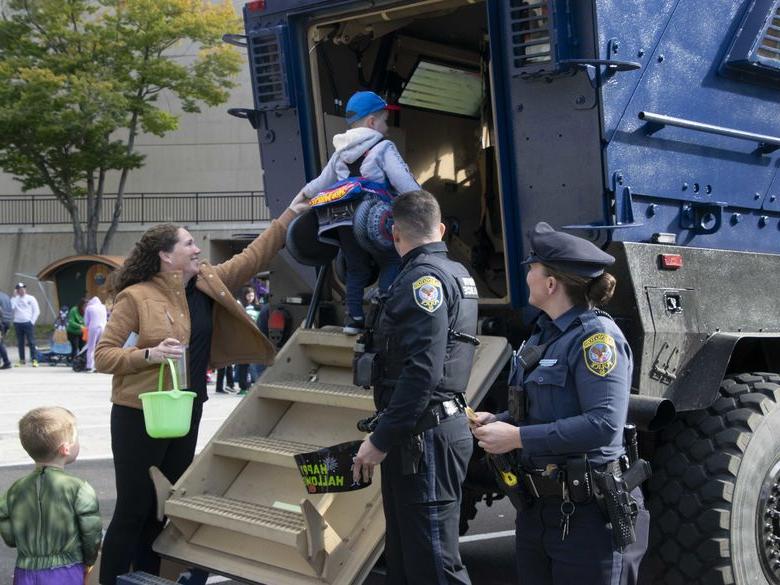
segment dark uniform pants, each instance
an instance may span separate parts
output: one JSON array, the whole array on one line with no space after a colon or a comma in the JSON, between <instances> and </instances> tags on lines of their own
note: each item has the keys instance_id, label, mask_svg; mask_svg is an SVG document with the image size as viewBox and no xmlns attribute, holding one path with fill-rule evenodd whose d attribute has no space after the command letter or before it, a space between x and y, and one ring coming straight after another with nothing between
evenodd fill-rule
<instances>
[{"instance_id":1,"label":"dark uniform pants","mask_svg":"<svg viewBox=\"0 0 780 585\"><path fill-rule=\"evenodd\" d=\"M612 534L598 505L594 502L577 505L570 522L569 535L561 542L561 498L542 498L536 501L532 507L517 514L516 537L518 580L519 585L568 585L574 583L593 585L636 585L638 578L639 566L648 546L649 514L645 509L640 489L636 488L632 493L640 507L635 529L637 541L621 552L613 547Z\"/></svg>"},{"instance_id":2,"label":"dark uniform pants","mask_svg":"<svg viewBox=\"0 0 780 585\"><path fill-rule=\"evenodd\" d=\"M469 576L461 561L458 546L461 490L473 446L465 415L459 414L444 420L439 426L424 432L424 451L417 474L402 475L400 447L392 447L382 465L382 491L386 524L385 554L387 566L386 585L429 585L470 584Z\"/></svg>"}]
</instances>

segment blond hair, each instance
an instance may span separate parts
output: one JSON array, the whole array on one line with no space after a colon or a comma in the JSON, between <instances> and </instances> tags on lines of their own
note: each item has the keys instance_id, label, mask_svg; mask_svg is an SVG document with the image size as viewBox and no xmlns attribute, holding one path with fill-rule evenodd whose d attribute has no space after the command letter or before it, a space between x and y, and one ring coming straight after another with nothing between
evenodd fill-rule
<instances>
[{"instance_id":1,"label":"blond hair","mask_svg":"<svg viewBox=\"0 0 780 585\"><path fill-rule=\"evenodd\" d=\"M34 461L44 463L52 460L57 456L59 448L63 443L76 441L76 418L68 409L56 407L41 407L31 410L19 420L19 433L22 446Z\"/></svg>"}]
</instances>

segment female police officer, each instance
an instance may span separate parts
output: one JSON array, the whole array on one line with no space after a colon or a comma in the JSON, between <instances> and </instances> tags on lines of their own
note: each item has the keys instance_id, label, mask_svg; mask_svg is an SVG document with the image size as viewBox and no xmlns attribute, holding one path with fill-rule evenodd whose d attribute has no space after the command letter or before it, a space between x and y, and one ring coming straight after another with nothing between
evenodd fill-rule
<instances>
[{"instance_id":1,"label":"female police officer","mask_svg":"<svg viewBox=\"0 0 780 585\"><path fill-rule=\"evenodd\" d=\"M540 222L530 235L532 253L523 263L528 264L529 303L541 310L534 332L518 355L519 366L510 382L510 412L495 415L485 412L477 413L472 425L480 446L491 455L511 453L518 465L515 469L524 504L518 511L516 529L518 570L523 584L568 584L574 582L611 585L636 583L639 564L646 549L649 520L638 486L629 494L609 493L605 477L620 482L627 467L623 442L632 370L631 351L619 328L607 314L592 308L610 301L616 280L603 269L615 259L584 239L554 231L548 223ZM626 506L613 506L610 512L632 510L623 529L634 528L635 542L621 540L620 522L608 516L606 502L616 503L621 495Z\"/></svg>"}]
</instances>

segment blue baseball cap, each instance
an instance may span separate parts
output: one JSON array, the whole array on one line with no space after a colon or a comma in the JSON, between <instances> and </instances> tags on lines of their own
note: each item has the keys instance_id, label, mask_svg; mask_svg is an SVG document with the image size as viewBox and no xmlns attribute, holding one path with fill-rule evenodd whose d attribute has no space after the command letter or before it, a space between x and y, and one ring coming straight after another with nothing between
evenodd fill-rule
<instances>
[{"instance_id":1,"label":"blue baseball cap","mask_svg":"<svg viewBox=\"0 0 780 585\"><path fill-rule=\"evenodd\" d=\"M373 113L384 110L399 110L400 108L396 105L388 105L386 101L377 94L370 91L360 91L352 95L347 104L346 109L346 120L349 125Z\"/></svg>"}]
</instances>

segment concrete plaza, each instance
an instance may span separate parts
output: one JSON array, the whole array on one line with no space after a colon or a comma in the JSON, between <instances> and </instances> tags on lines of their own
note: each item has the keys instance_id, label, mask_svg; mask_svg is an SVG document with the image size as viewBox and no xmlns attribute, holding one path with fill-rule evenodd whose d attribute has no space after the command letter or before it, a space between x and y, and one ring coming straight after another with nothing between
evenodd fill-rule
<instances>
[{"instance_id":1,"label":"concrete plaza","mask_svg":"<svg viewBox=\"0 0 780 585\"><path fill-rule=\"evenodd\" d=\"M0 403L4 406L0 411L0 467L32 463L18 440L18 421L26 412L35 407L47 405L60 405L70 410L77 416L81 447L79 460L112 459L109 425L111 405L111 376L97 373L75 372L63 365L53 366L44 363L35 369L29 365L0 371ZM205 404L199 433L198 450L202 449L240 400L239 396L213 393L214 385L209 385L209 399ZM16 349L8 347L9 355L15 364L17 354Z\"/></svg>"}]
</instances>

